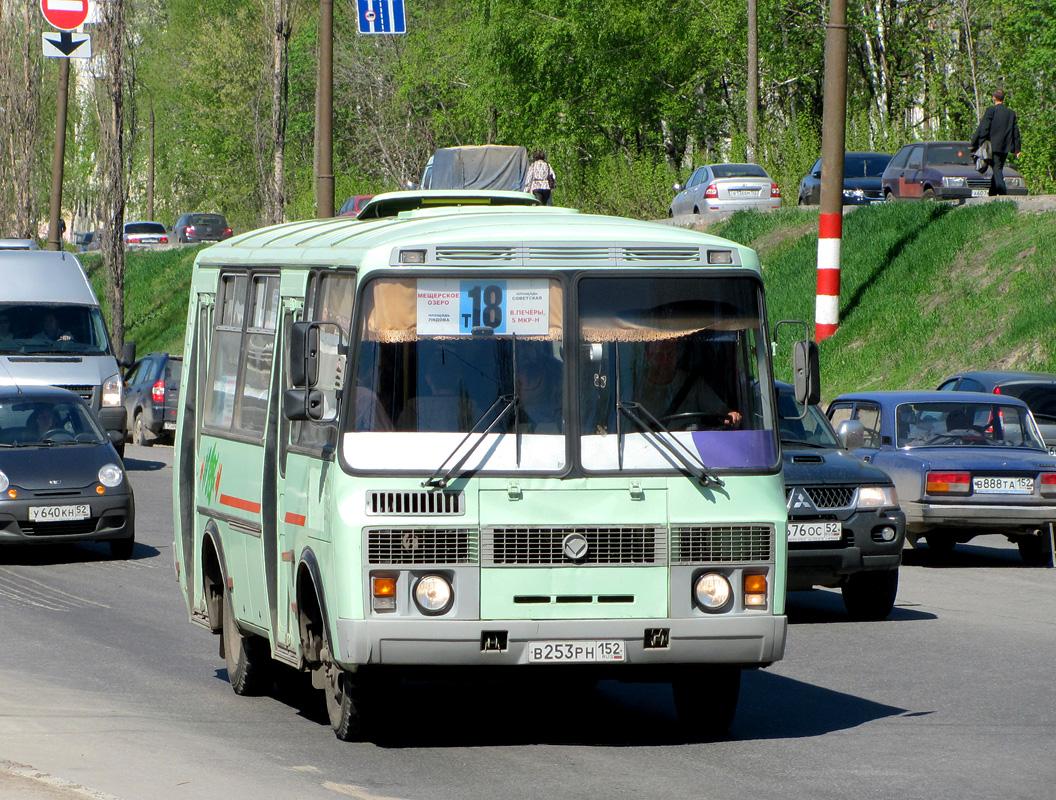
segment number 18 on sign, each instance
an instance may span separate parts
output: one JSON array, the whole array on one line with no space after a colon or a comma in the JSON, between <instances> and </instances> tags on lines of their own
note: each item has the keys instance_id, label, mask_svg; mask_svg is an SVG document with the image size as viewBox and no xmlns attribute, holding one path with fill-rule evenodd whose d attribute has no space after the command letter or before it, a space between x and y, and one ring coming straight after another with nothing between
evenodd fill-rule
<instances>
[{"instance_id":1,"label":"number 18 on sign","mask_svg":"<svg viewBox=\"0 0 1056 800\"><path fill-rule=\"evenodd\" d=\"M48 23L58 30L72 31L81 26L87 18L89 10L89 0L39 0L43 15Z\"/></svg>"},{"instance_id":2,"label":"number 18 on sign","mask_svg":"<svg viewBox=\"0 0 1056 800\"><path fill-rule=\"evenodd\" d=\"M358 31L362 34L406 34L406 24L403 0L357 0L358 12Z\"/></svg>"}]
</instances>

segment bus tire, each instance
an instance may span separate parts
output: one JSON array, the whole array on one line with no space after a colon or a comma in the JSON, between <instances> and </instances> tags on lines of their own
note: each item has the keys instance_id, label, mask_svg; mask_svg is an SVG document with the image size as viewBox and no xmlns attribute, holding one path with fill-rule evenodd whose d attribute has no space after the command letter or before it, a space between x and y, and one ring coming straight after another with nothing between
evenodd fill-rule
<instances>
[{"instance_id":1,"label":"bus tire","mask_svg":"<svg viewBox=\"0 0 1056 800\"><path fill-rule=\"evenodd\" d=\"M672 682L673 697L680 728L686 737L695 741L710 741L725 738L736 713L741 679L741 667L728 665L713 665L690 670Z\"/></svg>"},{"instance_id":2,"label":"bus tire","mask_svg":"<svg viewBox=\"0 0 1056 800\"><path fill-rule=\"evenodd\" d=\"M222 640L229 681L235 693L244 696L254 696L263 694L269 691L273 684L269 643L260 637L244 634L238 627L230 597L230 592L224 591Z\"/></svg>"},{"instance_id":3,"label":"bus tire","mask_svg":"<svg viewBox=\"0 0 1056 800\"><path fill-rule=\"evenodd\" d=\"M335 735L339 740L347 742L361 740L363 725L362 721L361 694L352 673L338 666L333 660L328 643L322 650L322 662L320 666L324 677L323 688L328 716Z\"/></svg>"}]
</instances>

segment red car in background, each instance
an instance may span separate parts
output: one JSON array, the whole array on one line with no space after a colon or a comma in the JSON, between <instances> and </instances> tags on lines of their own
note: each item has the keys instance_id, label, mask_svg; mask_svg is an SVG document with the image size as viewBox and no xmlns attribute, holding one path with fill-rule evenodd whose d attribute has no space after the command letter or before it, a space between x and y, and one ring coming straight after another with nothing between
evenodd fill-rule
<instances>
[{"instance_id":1,"label":"red car in background","mask_svg":"<svg viewBox=\"0 0 1056 800\"><path fill-rule=\"evenodd\" d=\"M367 202L376 195L357 195L352 197L345 201L338 212L337 216L357 216Z\"/></svg>"}]
</instances>

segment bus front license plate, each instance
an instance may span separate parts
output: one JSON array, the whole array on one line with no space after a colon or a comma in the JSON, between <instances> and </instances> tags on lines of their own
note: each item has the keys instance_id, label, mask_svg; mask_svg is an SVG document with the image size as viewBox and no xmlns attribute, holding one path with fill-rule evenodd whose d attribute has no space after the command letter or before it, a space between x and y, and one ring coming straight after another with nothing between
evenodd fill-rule
<instances>
[{"instance_id":1,"label":"bus front license plate","mask_svg":"<svg viewBox=\"0 0 1056 800\"><path fill-rule=\"evenodd\" d=\"M29 507L29 519L33 522L47 522L80 521L88 519L90 515L90 506L86 504L78 505L35 507Z\"/></svg>"},{"instance_id":2,"label":"bus front license plate","mask_svg":"<svg viewBox=\"0 0 1056 800\"><path fill-rule=\"evenodd\" d=\"M621 640L600 640L596 641L528 641L528 663L574 663L625 662L625 643Z\"/></svg>"},{"instance_id":3,"label":"bus front license plate","mask_svg":"<svg viewBox=\"0 0 1056 800\"><path fill-rule=\"evenodd\" d=\"M788 522L788 531L787 542L824 542L839 541L842 536L842 525L838 522Z\"/></svg>"}]
</instances>

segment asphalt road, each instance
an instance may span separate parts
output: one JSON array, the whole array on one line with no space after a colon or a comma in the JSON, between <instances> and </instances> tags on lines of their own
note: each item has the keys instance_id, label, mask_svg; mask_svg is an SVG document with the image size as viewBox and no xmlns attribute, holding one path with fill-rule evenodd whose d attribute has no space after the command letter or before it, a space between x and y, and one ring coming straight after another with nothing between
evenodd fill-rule
<instances>
[{"instance_id":1,"label":"asphalt road","mask_svg":"<svg viewBox=\"0 0 1056 800\"><path fill-rule=\"evenodd\" d=\"M898 603L888 621L849 623L837 592L791 594L789 641L785 659L767 670L744 675L740 706L728 740L704 745L678 739L668 687L602 683L593 693L572 686L556 695L513 685L408 684L389 709L387 730L373 742L346 745L333 738L317 696L292 676L272 697L242 698L231 692L216 638L188 623L172 568L171 449L128 447L127 462L137 494L137 550L131 562L112 562L104 545L0 551L0 797L33 800L182 800L223 797L437 800L509 798L898 798L1050 798L1056 781L1056 620L1056 570L1024 567L1013 547L999 537L979 538L939 565L925 551L906 551Z\"/></svg>"}]
</instances>

